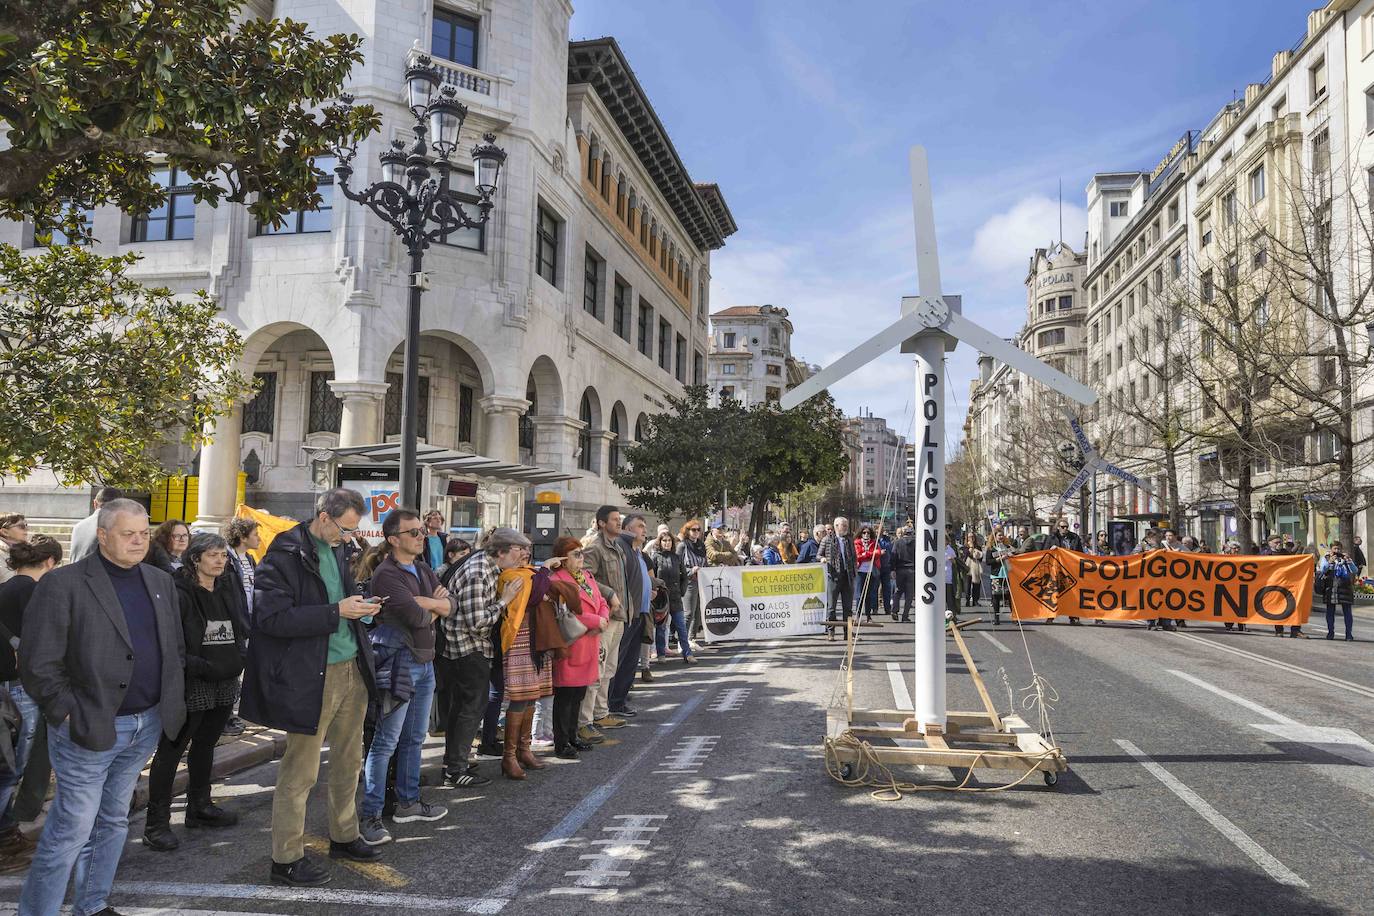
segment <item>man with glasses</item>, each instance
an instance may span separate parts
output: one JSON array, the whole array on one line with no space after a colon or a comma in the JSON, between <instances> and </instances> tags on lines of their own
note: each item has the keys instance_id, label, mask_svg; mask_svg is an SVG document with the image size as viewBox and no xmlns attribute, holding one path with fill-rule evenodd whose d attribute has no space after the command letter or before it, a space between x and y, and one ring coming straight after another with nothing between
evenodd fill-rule
<instances>
[{"instance_id":1,"label":"man with glasses","mask_svg":"<svg viewBox=\"0 0 1374 916\"><path fill-rule=\"evenodd\" d=\"M363 840L373 846L391 842L391 836L382 822L388 768L395 755L395 823L440 820L448 810L420 798L421 749L427 734L434 689L435 621L451 614L447 593L433 570L420 559L426 537L417 512L399 508L388 514L381 527L390 552L376 568L369 587L373 596L384 600L378 623L370 633L381 682L378 720L365 765L365 790L360 824ZM408 680L410 690L397 689Z\"/></svg>"},{"instance_id":2,"label":"man with glasses","mask_svg":"<svg viewBox=\"0 0 1374 916\"><path fill-rule=\"evenodd\" d=\"M513 579L498 595L497 582L502 571L529 563L531 540L510 527L495 528L479 552L466 561L454 579L450 597L451 613L440 620L444 638L441 663L445 670L444 682L450 686L450 704L445 728L444 783L449 788L470 788L486 785L491 781L477 772L477 764L470 761L472 744L486 708L493 655L492 630L521 589L523 583Z\"/></svg>"},{"instance_id":3,"label":"man with glasses","mask_svg":"<svg viewBox=\"0 0 1374 916\"><path fill-rule=\"evenodd\" d=\"M428 563L431 569L437 572L444 562L447 537L445 529L445 521L443 513L436 509L426 513L424 520L424 543L421 558L424 562Z\"/></svg>"},{"instance_id":4,"label":"man with glasses","mask_svg":"<svg viewBox=\"0 0 1374 916\"><path fill-rule=\"evenodd\" d=\"M355 534L366 505L359 492L337 487L319 495L314 519L276 536L256 571L253 624L243 681L239 712L245 719L287 732L286 751L280 762L273 799L271 881L292 886L320 886L331 881L331 871L306 857L303 843L307 799L318 778L323 743L330 745L328 782L330 857L374 861L381 853L361 839L355 798L362 761L362 732L369 699L375 692L374 659L365 624L380 607L380 601L355 595L351 571L342 554L345 542Z\"/></svg>"},{"instance_id":5,"label":"man with glasses","mask_svg":"<svg viewBox=\"0 0 1374 916\"><path fill-rule=\"evenodd\" d=\"M1079 552L1084 552L1084 545L1081 537L1071 530L1068 518L1059 518L1048 540L1046 547L1058 547ZM1080 618L1071 616L1068 618L1071 626L1081 626ZM1052 623L1053 617L1045 622Z\"/></svg>"}]
</instances>

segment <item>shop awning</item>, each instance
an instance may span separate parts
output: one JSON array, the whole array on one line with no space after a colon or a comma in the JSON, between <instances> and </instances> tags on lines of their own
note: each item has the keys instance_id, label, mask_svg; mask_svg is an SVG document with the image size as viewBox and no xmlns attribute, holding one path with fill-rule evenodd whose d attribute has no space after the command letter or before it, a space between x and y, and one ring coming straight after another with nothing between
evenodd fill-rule
<instances>
[{"instance_id":1,"label":"shop awning","mask_svg":"<svg viewBox=\"0 0 1374 916\"><path fill-rule=\"evenodd\" d=\"M465 475L508 483L535 485L544 485L577 479L580 475L542 467L510 463L472 453L422 443L417 446L417 464L440 474ZM383 465L399 464L400 457L400 443L389 442L376 444L329 449L337 460L352 462L363 461Z\"/></svg>"}]
</instances>

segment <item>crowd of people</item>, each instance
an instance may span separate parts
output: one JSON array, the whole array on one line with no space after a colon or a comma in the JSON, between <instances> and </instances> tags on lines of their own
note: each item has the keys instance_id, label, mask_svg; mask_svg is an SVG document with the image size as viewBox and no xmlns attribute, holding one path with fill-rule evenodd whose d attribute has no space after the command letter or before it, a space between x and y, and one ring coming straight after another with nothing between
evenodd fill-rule
<instances>
[{"instance_id":1,"label":"crowd of people","mask_svg":"<svg viewBox=\"0 0 1374 916\"><path fill-rule=\"evenodd\" d=\"M826 569L828 620L871 623L876 612L909 623L915 588L916 532L910 524L888 532L839 517L796 538L786 523L758 543L721 525L691 519L674 532L661 523L651 537L647 518L603 505L583 538L560 537L536 563L530 539L512 528L495 528L478 544L447 536L443 514L396 509L386 516L376 545L358 536L365 505L359 493L339 487L319 496L313 517L276 536L256 563L261 537L256 522L235 518L221 536L171 520L152 529L144 506L106 488L73 532L69 560L55 538L30 532L22 515L0 516L0 704L9 729L0 729L0 852L5 872L27 871L18 912L38 916L58 913L73 875L76 913L114 915L106 902L127 834L130 800L142 770L149 767L144 846L171 853L183 843L172 826L174 776L186 758L185 829L215 829L237 824L238 814L212 799L212 772L218 739L252 722L287 733L272 800L270 878L291 887L327 884L332 873L304 851L306 808L326 742L330 749L327 795L330 857L373 862L398 824L444 819L449 810L421 793L421 751L427 736L443 737L442 785L451 791L482 787L492 780L479 761L495 757L503 778L519 782L547 766L535 749L575 762L638 714L630 694L665 662L695 663L702 631L699 573L703 567L819 562ZM950 615L989 599L995 624L1001 621L1011 556L1055 546L1096 554L1122 553L1103 533L1085 543L1064 518L1043 533L994 527L986 538L946 525L943 572ZM1348 555L1337 541L1313 561L1331 640L1338 608L1351 640L1353 592L1367 564L1358 537ZM1207 551L1207 545L1172 531L1150 529L1132 550ZM37 844L18 828L41 812L51 772L57 787ZM1298 554L1293 538L1273 533L1258 553ZM1149 624L1166 631L1186 624L1162 618ZM1222 553L1239 554L1240 543L1228 540Z\"/></svg>"},{"instance_id":2,"label":"crowd of people","mask_svg":"<svg viewBox=\"0 0 1374 916\"><path fill-rule=\"evenodd\" d=\"M328 744L328 856L366 862L378 859L397 825L446 818L447 808L421 793L421 751L427 736L443 736L442 785L453 791L485 786L482 757L498 757L501 777L519 782L548 766L535 749L575 762L638 714L631 693L661 663L695 664L698 650L697 572L709 562L702 521L688 521L675 533L662 524L651 539L647 518L603 505L585 538L561 537L536 564L529 538L512 528L494 528L476 545L446 535L442 514L396 509L385 516L377 545L357 537L365 505L359 493L341 487L321 494L312 517L275 536L259 563L249 554L262 546L256 522L234 518L222 536L170 520L152 529L145 508L109 489L97 494L91 517L76 525L68 564L57 539L29 532L22 516L0 517L6 580L0 587L0 673L12 740L0 755L0 846L6 872L27 871L18 912L40 916L58 913L74 876L74 912L112 916L108 896L127 836L131 798L141 772L149 768L143 845L170 854L184 843L172 823L174 777L184 757L188 780L183 828L213 830L238 823L238 813L211 798L215 747L236 717L287 733L272 798L270 879L291 887L328 884L332 872L304 850L306 808ZM41 811L51 766L57 786L37 843L18 828ZM23 805L21 786L30 776L41 781L36 804Z\"/></svg>"}]
</instances>

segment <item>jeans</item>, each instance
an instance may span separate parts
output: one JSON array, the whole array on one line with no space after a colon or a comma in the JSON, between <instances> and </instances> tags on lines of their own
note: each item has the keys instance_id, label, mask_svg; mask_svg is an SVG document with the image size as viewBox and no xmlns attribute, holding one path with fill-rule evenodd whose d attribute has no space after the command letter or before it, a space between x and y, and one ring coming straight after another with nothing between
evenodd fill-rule
<instances>
[{"instance_id":1,"label":"jeans","mask_svg":"<svg viewBox=\"0 0 1374 916\"><path fill-rule=\"evenodd\" d=\"M880 574L876 572L864 572L860 571L854 587L854 593L856 602L867 618L871 618L874 611L877 607L880 589Z\"/></svg>"},{"instance_id":2,"label":"jeans","mask_svg":"<svg viewBox=\"0 0 1374 916\"><path fill-rule=\"evenodd\" d=\"M679 647L684 658L691 656L691 651L685 614L681 611L674 611L663 625L656 627L655 642L657 657L662 658L666 655L668 633L670 629L676 633Z\"/></svg>"},{"instance_id":3,"label":"jeans","mask_svg":"<svg viewBox=\"0 0 1374 916\"><path fill-rule=\"evenodd\" d=\"M170 805L175 774L182 755L190 748L187 763L188 778L187 799L193 802L201 792L208 801L215 749L233 709L231 704L188 713L185 725L176 739L161 738L151 765L149 777L149 808L156 804Z\"/></svg>"},{"instance_id":4,"label":"jeans","mask_svg":"<svg viewBox=\"0 0 1374 916\"><path fill-rule=\"evenodd\" d=\"M467 771L472 741L480 726L488 698L491 661L479 651L451 659L441 659L440 664L445 670L445 678L451 687L451 700L445 730L444 768L447 775L460 775Z\"/></svg>"},{"instance_id":5,"label":"jeans","mask_svg":"<svg viewBox=\"0 0 1374 916\"><path fill-rule=\"evenodd\" d=\"M1342 602L1340 606L1342 611L1345 629L1345 638L1350 639L1353 635L1353 620L1352 603ZM1326 608L1327 634L1329 638L1334 638L1335 630L1335 617L1336 607L1334 603L1327 603Z\"/></svg>"},{"instance_id":6,"label":"jeans","mask_svg":"<svg viewBox=\"0 0 1374 916\"><path fill-rule=\"evenodd\" d=\"M893 603L893 594L894 588L892 571L885 570L880 573L882 606L885 612L894 616L896 615L896 609Z\"/></svg>"},{"instance_id":7,"label":"jeans","mask_svg":"<svg viewBox=\"0 0 1374 916\"><path fill-rule=\"evenodd\" d=\"M71 740L68 721L48 729L49 754L57 779L57 787L42 834L20 896L18 912L24 916L58 916L70 880L74 876L73 916L89 916L105 908L127 835L130 801L139 775L156 748L162 729L160 713L156 706L141 713L115 717L115 742L109 750L92 751Z\"/></svg>"},{"instance_id":8,"label":"jeans","mask_svg":"<svg viewBox=\"0 0 1374 916\"><path fill-rule=\"evenodd\" d=\"M646 621L651 619L649 614L635 613L627 624L621 639L618 664L610 684L607 699L609 710L613 713L626 708L629 694L639 666L640 650L645 630Z\"/></svg>"},{"instance_id":9,"label":"jeans","mask_svg":"<svg viewBox=\"0 0 1374 916\"><path fill-rule=\"evenodd\" d=\"M22 717L19 736L14 748L15 758L15 769L0 771L0 836L17 827L18 821L14 814L12 804L16 789L22 778L29 753L32 748L40 714L36 705L16 679L0 688L8 690Z\"/></svg>"},{"instance_id":10,"label":"jeans","mask_svg":"<svg viewBox=\"0 0 1374 916\"><path fill-rule=\"evenodd\" d=\"M396 706L386 715L379 718L365 766L364 795L361 811L363 819L380 816L384 805L387 773L392 754L396 754L395 789L398 806L412 804L419 800L421 752L427 733L429 713L435 690L434 664L417 662L408 649L400 649L397 663L408 664L414 692L410 700Z\"/></svg>"},{"instance_id":11,"label":"jeans","mask_svg":"<svg viewBox=\"0 0 1374 916\"><path fill-rule=\"evenodd\" d=\"M504 694L503 658L498 652L491 661L487 699L481 727L481 741L483 745L494 746L499 737L499 726Z\"/></svg>"}]
</instances>

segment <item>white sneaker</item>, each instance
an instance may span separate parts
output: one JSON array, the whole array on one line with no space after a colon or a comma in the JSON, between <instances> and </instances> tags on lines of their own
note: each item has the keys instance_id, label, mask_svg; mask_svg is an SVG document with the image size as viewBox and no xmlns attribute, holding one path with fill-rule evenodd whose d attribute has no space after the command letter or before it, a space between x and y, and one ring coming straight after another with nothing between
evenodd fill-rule
<instances>
[{"instance_id":1,"label":"white sneaker","mask_svg":"<svg viewBox=\"0 0 1374 916\"><path fill-rule=\"evenodd\" d=\"M416 821L437 821L446 816L449 811L445 808L422 800L406 805L398 804L392 817L393 823L406 823Z\"/></svg>"}]
</instances>

